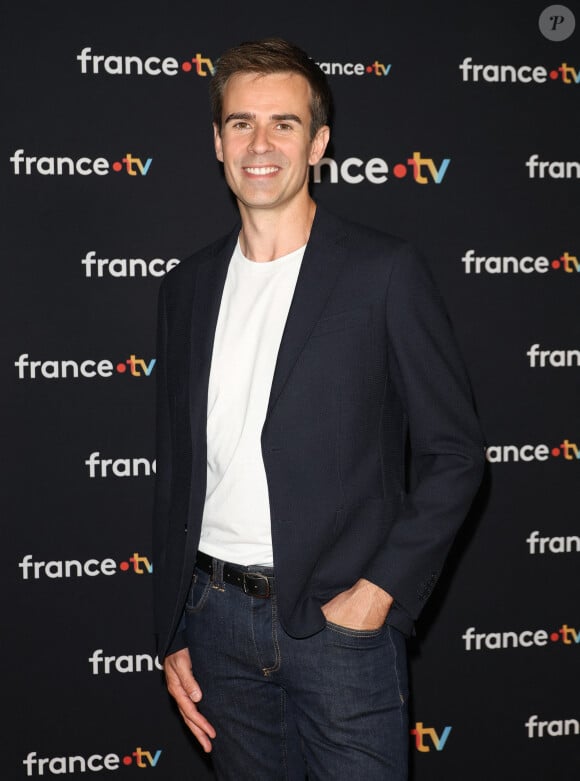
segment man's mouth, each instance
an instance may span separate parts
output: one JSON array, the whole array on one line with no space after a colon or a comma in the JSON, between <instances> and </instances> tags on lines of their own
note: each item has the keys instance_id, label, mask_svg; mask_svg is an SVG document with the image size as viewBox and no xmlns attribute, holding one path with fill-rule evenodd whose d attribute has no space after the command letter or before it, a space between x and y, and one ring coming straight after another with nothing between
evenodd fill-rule
<instances>
[{"instance_id":1,"label":"man's mouth","mask_svg":"<svg viewBox=\"0 0 580 781\"><path fill-rule=\"evenodd\" d=\"M244 171L250 174L255 175L266 175L270 174L275 173L280 170L278 166L263 166L257 167L244 167Z\"/></svg>"}]
</instances>

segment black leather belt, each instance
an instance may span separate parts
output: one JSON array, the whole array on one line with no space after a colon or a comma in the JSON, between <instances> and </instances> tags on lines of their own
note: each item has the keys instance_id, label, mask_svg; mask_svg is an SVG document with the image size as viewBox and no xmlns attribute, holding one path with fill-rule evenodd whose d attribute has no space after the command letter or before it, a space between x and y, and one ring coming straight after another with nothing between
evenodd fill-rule
<instances>
[{"instance_id":1,"label":"black leather belt","mask_svg":"<svg viewBox=\"0 0 580 781\"><path fill-rule=\"evenodd\" d=\"M228 563L224 563L223 568L223 581L238 587L246 594L254 597L263 598L269 598L273 592L274 577L260 573L247 571L236 567ZM213 577L213 559L208 555L200 551L197 553L196 566Z\"/></svg>"}]
</instances>

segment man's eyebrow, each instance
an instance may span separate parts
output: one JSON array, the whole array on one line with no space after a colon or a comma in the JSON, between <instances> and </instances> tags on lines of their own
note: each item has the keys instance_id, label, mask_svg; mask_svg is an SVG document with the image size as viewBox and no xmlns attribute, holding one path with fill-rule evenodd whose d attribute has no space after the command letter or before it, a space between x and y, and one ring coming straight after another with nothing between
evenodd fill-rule
<instances>
[{"instance_id":1,"label":"man's eyebrow","mask_svg":"<svg viewBox=\"0 0 580 781\"><path fill-rule=\"evenodd\" d=\"M293 121L298 124L302 124L302 121L298 115L292 114L273 114L270 118L276 121Z\"/></svg>"},{"instance_id":2,"label":"man's eyebrow","mask_svg":"<svg viewBox=\"0 0 580 781\"><path fill-rule=\"evenodd\" d=\"M235 112L230 114L225 118L224 123L225 124L231 121L236 120L248 120L255 119L255 114L248 112Z\"/></svg>"},{"instance_id":3,"label":"man's eyebrow","mask_svg":"<svg viewBox=\"0 0 580 781\"><path fill-rule=\"evenodd\" d=\"M254 113L248 112L233 112L226 117L224 121L224 125L231 121L240 120L253 120L257 117ZM302 124L302 121L298 115L289 113L287 114L274 114L270 116L270 119L276 121L293 121L298 124Z\"/></svg>"}]
</instances>

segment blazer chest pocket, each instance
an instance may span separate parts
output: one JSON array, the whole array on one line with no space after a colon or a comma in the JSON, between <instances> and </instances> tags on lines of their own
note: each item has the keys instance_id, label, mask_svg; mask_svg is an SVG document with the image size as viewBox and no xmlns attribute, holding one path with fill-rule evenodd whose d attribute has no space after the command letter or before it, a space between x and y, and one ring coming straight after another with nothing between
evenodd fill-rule
<instances>
[{"instance_id":1,"label":"blazer chest pocket","mask_svg":"<svg viewBox=\"0 0 580 781\"><path fill-rule=\"evenodd\" d=\"M355 309L339 312L335 314L329 315L319 320L311 333L310 338L315 338L326 334L344 331L356 328L361 328L368 325L369 314L367 308L363 307L359 307Z\"/></svg>"}]
</instances>

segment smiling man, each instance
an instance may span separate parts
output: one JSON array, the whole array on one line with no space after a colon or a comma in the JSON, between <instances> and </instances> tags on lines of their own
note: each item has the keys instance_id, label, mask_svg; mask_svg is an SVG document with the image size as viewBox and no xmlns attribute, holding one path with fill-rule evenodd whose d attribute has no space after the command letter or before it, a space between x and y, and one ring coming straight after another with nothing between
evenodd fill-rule
<instances>
[{"instance_id":1,"label":"smiling man","mask_svg":"<svg viewBox=\"0 0 580 781\"><path fill-rule=\"evenodd\" d=\"M314 212L314 205L308 194L309 167L322 157L329 138L329 128L325 125L319 126L311 138L310 103L310 87L305 78L298 74L285 72L265 75L242 73L231 76L224 90L222 108L224 118L222 122L214 125L214 137L217 158L223 163L226 179L238 201L243 225L248 220L264 219L266 210L279 216L288 211L310 228ZM252 219L254 209L260 210L260 214ZM275 242L278 230L271 235ZM256 224L258 234L264 233Z\"/></svg>"},{"instance_id":2,"label":"smiling man","mask_svg":"<svg viewBox=\"0 0 580 781\"><path fill-rule=\"evenodd\" d=\"M281 779L397 781L407 778L407 685L405 640L435 584L456 531L466 515L482 475L483 446L467 380L442 303L423 263L403 240L337 218L312 201L308 188L309 168L321 159L328 143L330 94L322 72L302 50L282 40L272 39L239 45L221 56L211 86L215 149L239 208L241 223L228 235L192 256L166 277L160 292L158 359L158 464L154 533L156 622L168 688L186 723L205 751L211 751L218 779L277 781Z\"/></svg>"}]
</instances>

